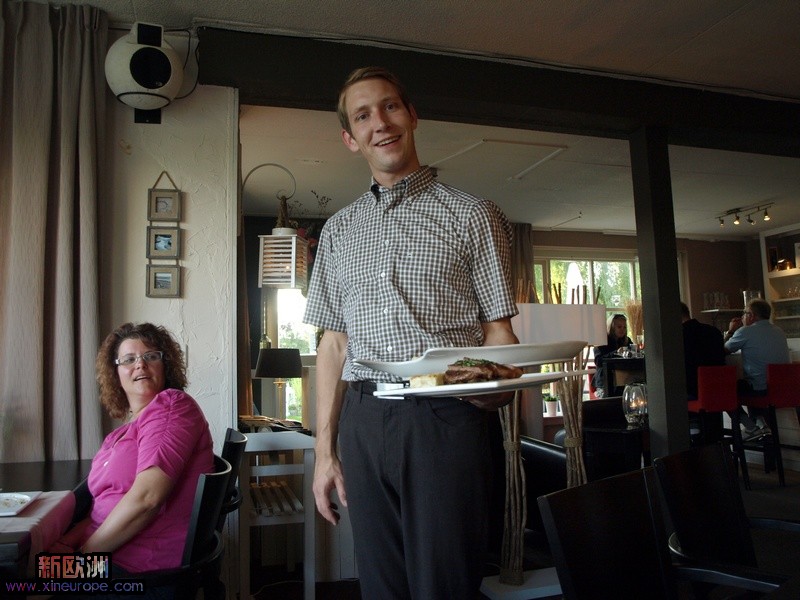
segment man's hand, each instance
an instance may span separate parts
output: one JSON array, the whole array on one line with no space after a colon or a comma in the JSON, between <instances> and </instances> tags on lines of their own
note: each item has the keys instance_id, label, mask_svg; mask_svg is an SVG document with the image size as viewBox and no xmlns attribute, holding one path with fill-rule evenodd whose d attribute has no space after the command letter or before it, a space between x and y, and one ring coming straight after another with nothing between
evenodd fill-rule
<instances>
[{"instance_id":1,"label":"man's hand","mask_svg":"<svg viewBox=\"0 0 800 600\"><path fill-rule=\"evenodd\" d=\"M312 487L317 508L321 516L334 525L338 524L340 517L337 505L331 501L331 492L335 489L342 505L347 508L347 501L341 464L336 456L332 454L329 458L317 457L315 465L314 479Z\"/></svg>"},{"instance_id":2,"label":"man's hand","mask_svg":"<svg viewBox=\"0 0 800 600\"><path fill-rule=\"evenodd\" d=\"M491 411L499 409L513 401L514 395L514 391L510 392L503 392L492 394L485 394L465 397L462 399L466 401L483 410Z\"/></svg>"}]
</instances>

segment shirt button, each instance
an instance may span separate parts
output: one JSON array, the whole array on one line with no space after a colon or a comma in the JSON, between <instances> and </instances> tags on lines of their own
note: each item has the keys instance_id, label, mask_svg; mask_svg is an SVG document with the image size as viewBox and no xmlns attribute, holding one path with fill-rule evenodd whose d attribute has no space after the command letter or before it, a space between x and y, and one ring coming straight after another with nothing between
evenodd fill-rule
<instances>
[{"instance_id":1,"label":"shirt button","mask_svg":"<svg viewBox=\"0 0 800 600\"><path fill-rule=\"evenodd\" d=\"M384 244L385 246L389 246L391 242L389 241L391 240L384 240Z\"/></svg>"},{"instance_id":2,"label":"shirt button","mask_svg":"<svg viewBox=\"0 0 800 600\"><path fill-rule=\"evenodd\" d=\"M383 311L384 314L388 314L389 313L389 309L388 308L384 308Z\"/></svg>"},{"instance_id":3,"label":"shirt button","mask_svg":"<svg viewBox=\"0 0 800 600\"><path fill-rule=\"evenodd\" d=\"M390 352L394 349L393 348L390 344L389 347L388 345L386 349L389 353Z\"/></svg>"},{"instance_id":4,"label":"shirt button","mask_svg":"<svg viewBox=\"0 0 800 600\"><path fill-rule=\"evenodd\" d=\"M385 272L381 272L380 275L381 278L385 278L386 277L386 273Z\"/></svg>"}]
</instances>

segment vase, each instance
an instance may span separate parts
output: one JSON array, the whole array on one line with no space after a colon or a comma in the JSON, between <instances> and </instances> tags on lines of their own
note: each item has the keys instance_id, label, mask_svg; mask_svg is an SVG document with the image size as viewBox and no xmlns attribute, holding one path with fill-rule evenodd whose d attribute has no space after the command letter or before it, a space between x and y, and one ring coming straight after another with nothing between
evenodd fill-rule
<instances>
[{"instance_id":1,"label":"vase","mask_svg":"<svg viewBox=\"0 0 800 600\"><path fill-rule=\"evenodd\" d=\"M641 427L645 425L647 420L647 388L645 383L632 383L625 386L622 397L623 412L628 423L630 429Z\"/></svg>"}]
</instances>

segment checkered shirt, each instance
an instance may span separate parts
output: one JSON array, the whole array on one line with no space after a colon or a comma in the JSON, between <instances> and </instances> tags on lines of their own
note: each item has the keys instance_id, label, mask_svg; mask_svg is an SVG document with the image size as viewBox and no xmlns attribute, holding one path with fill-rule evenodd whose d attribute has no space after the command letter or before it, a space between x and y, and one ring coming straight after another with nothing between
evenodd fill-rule
<instances>
[{"instance_id":1,"label":"checkered shirt","mask_svg":"<svg viewBox=\"0 0 800 600\"><path fill-rule=\"evenodd\" d=\"M495 203L469 195L434 179L431 169L423 167L388 189L374 182L369 191L329 219L322 230L308 294L305 322L327 330L347 333L348 342L342 379L347 380L397 381L395 376L353 364L354 359L399 362L421 356L428 348L482 346L483 340L482 323L516 315L517 311L509 286L511 225Z\"/></svg>"}]
</instances>

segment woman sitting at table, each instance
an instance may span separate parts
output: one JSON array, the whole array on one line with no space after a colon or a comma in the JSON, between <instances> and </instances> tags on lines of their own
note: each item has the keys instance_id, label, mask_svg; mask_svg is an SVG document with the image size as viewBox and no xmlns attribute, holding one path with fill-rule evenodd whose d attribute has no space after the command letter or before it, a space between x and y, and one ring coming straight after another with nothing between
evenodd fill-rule
<instances>
[{"instance_id":1,"label":"woman sitting at table","mask_svg":"<svg viewBox=\"0 0 800 600\"><path fill-rule=\"evenodd\" d=\"M88 482L93 501L89 516L69 531L50 552L111 552L115 575L178 567L181 560L199 474L213 471L213 446L208 424L195 400L183 391L187 384L182 354L179 346L166 329L149 323L139 324L126 323L106 337L99 350L96 365L101 401L113 418L124 419L125 423L107 436L93 460Z\"/></svg>"},{"instance_id":2,"label":"woman sitting at table","mask_svg":"<svg viewBox=\"0 0 800 600\"><path fill-rule=\"evenodd\" d=\"M592 384L595 389L595 395L599 398L605 396L604 384L605 380L603 361L605 358L613 356L621 348L627 348L632 342L627 333L627 317L623 314L619 313L614 315L608 320L607 335L607 344L603 346L599 346L595 347L594 358L596 370L592 380Z\"/></svg>"}]
</instances>

